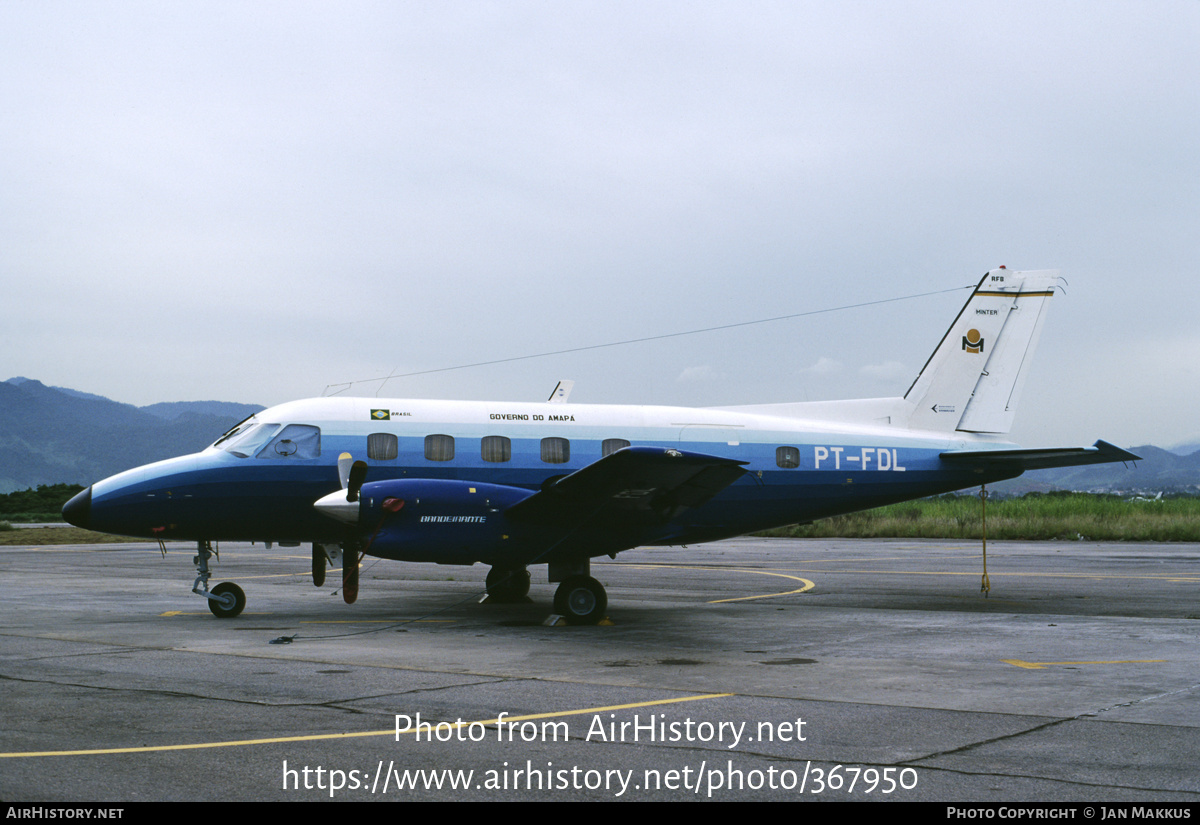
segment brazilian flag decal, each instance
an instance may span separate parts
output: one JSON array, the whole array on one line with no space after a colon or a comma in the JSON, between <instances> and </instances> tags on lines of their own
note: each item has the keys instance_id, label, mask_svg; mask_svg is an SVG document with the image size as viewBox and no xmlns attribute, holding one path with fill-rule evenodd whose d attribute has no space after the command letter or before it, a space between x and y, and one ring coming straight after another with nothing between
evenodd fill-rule
<instances>
[{"instance_id":1,"label":"brazilian flag decal","mask_svg":"<svg viewBox=\"0 0 1200 825\"><path fill-rule=\"evenodd\" d=\"M374 420L390 420L390 412L386 409L371 409L371 418Z\"/></svg>"}]
</instances>

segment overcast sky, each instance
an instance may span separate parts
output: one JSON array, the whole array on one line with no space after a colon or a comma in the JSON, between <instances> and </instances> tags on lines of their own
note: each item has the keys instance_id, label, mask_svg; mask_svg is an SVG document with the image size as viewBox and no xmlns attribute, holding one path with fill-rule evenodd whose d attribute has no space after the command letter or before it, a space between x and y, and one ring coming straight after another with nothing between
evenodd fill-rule
<instances>
[{"instance_id":1,"label":"overcast sky","mask_svg":"<svg viewBox=\"0 0 1200 825\"><path fill-rule=\"evenodd\" d=\"M350 393L375 396L383 377L933 292L937 295L723 331L387 381L383 396L544 400L560 377L576 379L572 402L717 405L903 394L979 277L989 268L1059 269L1069 284L1053 301L1013 435L1022 445L1175 443L1200 438L1200 3L1190 2L559 2L0 2L0 380L20 375L133 403L211 399L269 404L325 393L328 385L357 381Z\"/></svg>"}]
</instances>

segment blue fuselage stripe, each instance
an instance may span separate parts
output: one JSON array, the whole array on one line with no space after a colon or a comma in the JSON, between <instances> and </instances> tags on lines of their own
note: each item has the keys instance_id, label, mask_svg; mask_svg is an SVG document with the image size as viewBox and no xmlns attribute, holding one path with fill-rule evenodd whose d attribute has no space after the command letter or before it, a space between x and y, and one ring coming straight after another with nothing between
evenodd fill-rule
<instances>
[{"instance_id":1,"label":"blue fuselage stripe","mask_svg":"<svg viewBox=\"0 0 1200 825\"><path fill-rule=\"evenodd\" d=\"M336 460L343 451L365 459L368 432L396 432L399 454L393 460L369 460L368 482L396 479L443 479L537 489L550 477L569 474L599 460L607 433L584 433L565 427L554 433L570 439L570 461L557 464L542 462L540 437L530 438L527 430L498 426L463 435L463 428L455 429L455 455L451 461L430 461L424 455L426 433L452 431L427 426L419 436L375 423L354 425L352 433L338 433L324 421L319 458L241 458L218 448L138 469L94 485L89 527L109 532L176 540L339 541L346 528L314 510L313 502L340 488ZM819 518L979 484L994 479L945 465L938 454L952 447L947 440L898 437L855 437L834 433L736 433L753 441L678 440L688 429L641 428L617 433L635 446L665 446L747 462L745 475L706 503L638 535L634 544L695 542ZM511 440L511 460L499 463L482 460L481 439L488 435L507 435ZM797 448L800 466L784 469L777 465L777 447Z\"/></svg>"}]
</instances>

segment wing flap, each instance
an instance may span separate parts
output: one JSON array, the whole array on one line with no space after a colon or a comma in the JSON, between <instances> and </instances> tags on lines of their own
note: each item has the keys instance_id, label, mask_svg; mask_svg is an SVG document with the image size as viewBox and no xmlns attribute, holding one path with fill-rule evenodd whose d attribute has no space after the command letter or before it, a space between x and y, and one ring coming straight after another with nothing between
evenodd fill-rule
<instances>
[{"instance_id":1,"label":"wing flap","mask_svg":"<svg viewBox=\"0 0 1200 825\"><path fill-rule=\"evenodd\" d=\"M943 452L939 456L950 463L983 468L1018 467L1023 471L1031 470L1141 460L1138 456L1099 439L1093 447L996 450L966 450Z\"/></svg>"}]
</instances>

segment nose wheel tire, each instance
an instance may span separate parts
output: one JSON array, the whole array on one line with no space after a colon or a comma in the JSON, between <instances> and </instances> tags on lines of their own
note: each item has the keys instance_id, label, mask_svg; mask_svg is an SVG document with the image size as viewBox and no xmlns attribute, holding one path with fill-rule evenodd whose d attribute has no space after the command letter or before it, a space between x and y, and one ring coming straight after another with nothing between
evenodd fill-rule
<instances>
[{"instance_id":1,"label":"nose wheel tire","mask_svg":"<svg viewBox=\"0 0 1200 825\"><path fill-rule=\"evenodd\" d=\"M564 617L569 624L578 625L595 625L604 618L607 605L607 596L604 587L591 576L577 575L569 577L562 582L555 593L554 602L555 612Z\"/></svg>"},{"instance_id":2,"label":"nose wheel tire","mask_svg":"<svg viewBox=\"0 0 1200 825\"><path fill-rule=\"evenodd\" d=\"M218 618L226 619L237 617L243 610L246 602L244 591L236 584L229 582L219 584L212 589L212 595L218 597L208 599L208 605L211 612Z\"/></svg>"}]
</instances>

